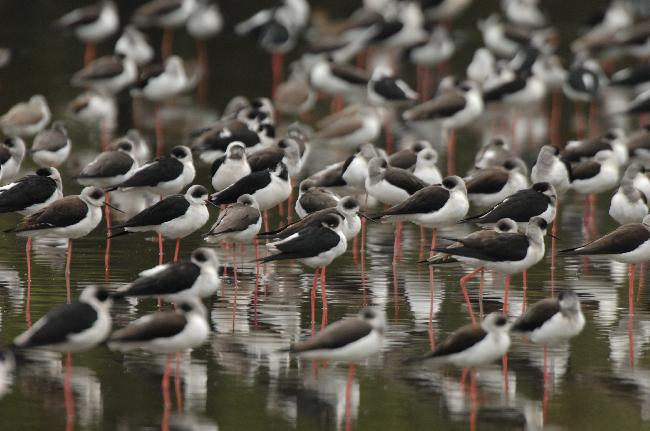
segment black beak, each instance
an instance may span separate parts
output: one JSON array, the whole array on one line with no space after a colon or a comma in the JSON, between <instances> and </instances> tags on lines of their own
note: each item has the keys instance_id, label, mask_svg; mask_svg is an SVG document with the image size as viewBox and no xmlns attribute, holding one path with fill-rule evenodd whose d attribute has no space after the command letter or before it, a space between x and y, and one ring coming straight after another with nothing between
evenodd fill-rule
<instances>
[{"instance_id":1,"label":"black beak","mask_svg":"<svg viewBox=\"0 0 650 431\"><path fill-rule=\"evenodd\" d=\"M110 204L105 202L105 205L112 209L121 213L125 214L125 212L114 206Z\"/></svg>"}]
</instances>

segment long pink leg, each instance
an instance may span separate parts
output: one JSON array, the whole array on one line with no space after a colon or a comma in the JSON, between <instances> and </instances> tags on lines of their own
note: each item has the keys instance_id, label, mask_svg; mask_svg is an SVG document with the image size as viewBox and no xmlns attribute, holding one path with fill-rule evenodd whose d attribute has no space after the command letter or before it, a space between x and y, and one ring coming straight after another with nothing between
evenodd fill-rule
<instances>
[{"instance_id":1,"label":"long pink leg","mask_svg":"<svg viewBox=\"0 0 650 431\"><path fill-rule=\"evenodd\" d=\"M95 59L96 55L96 44L93 42L86 42L85 44L84 59L84 66L88 65L90 63Z\"/></svg>"},{"instance_id":2,"label":"long pink leg","mask_svg":"<svg viewBox=\"0 0 650 431\"><path fill-rule=\"evenodd\" d=\"M159 265L162 265L164 262L163 241L163 238L161 233L158 233L158 237L159 255Z\"/></svg>"},{"instance_id":3,"label":"long pink leg","mask_svg":"<svg viewBox=\"0 0 650 431\"><path fill-rule=\"evenodd\" d=\"M31 253L32 237L28 235L26 243L26 249L27 269L27 281L31 283Z\"/></svg>"},{"instance_id":4,"label":"long pink leg","mask_svg":"<svg viewBox=\"0 0 650 431\"><path fill-rule=\"evenodd\" d=\"M178 413L181 414L183 410L183 405L182 390L180 376L181 354L176 352L176 364L174 380L175 392L176 397L177 409Z\"/></svg>"},{"instance_id":5,"label":"long pink leg","mask_svg":"<svg viewBox=\"0 0 650 431\"><path fill-rule=\"evenodd\" d=\"M326 271L327 267L323 267L321 270L320 279L321 290L322 302L322 311L323 311L321 327L325 327L328 323L328 302L326 284Z\"/></svg>"},{"instance_id":6,"label":"long pink leg","mask_svg":"<svg viewBox=\"0 0 650 431\"><path fill-rule=\"evenodd\" d=\"M523 294L523 310L525 313L527 306L527 271L524 271L522 274Z\"/></svg>"},{"instance_id":7,"label":"long pink leg","mask_svg":"<svg viewBox=\"0 0 650 431\"><path fill-rule=\"evenodd\" d=\"M351 421L351 399L352 387L354 382L354 378L356 369L356 363L349 363L348 377L345 395L345 427L346 431L350 431L352 426Z\"/></svg>"},{"instance_id":8,"label":"long pink leg","mask_svg":"<svg viewBox=\"0 0 650 431\"><path fill-rule=\"evenodd\" d=\"M75 408L74 397L71 380L72 376L72 360L71 353L67 352L66 357L64 375L64 394L66 414L66 430L73 430L75 421Z\"/></svg>"},{"instance_id":9,"label":"long pink leg","mask_svg":"<svg viewBox=\"0 0 650 431\"><path fill-rule=\"evenodd\" d=\"M277 88L282 81L284 60L284 55L281 53L273 51L272 56L272 95L275 96Z\"/></svg>"},{"instance_id":10,"label":"long pink leg","mask_svg":"<svg viewBox=\"0 0 650 431\"><path fill-rule=\"evenodd\" d=\"M467 281L474 277L477 273L483 269L483 267L479 267L468 274L460 278L460 284L466 304L468 311L469 316L471 320L472 324L476 324L476 320L468 293L465 285Z\"/></svg>"},{"instance_id":11,"label":"long pink leg","mask_svg":"<svg viewBox=\"0 0 650 431\"><path fill-rule=\"evenodd\" d=\"M105 271L107 277L110 270L110 260L111 240L110 236L111 230L111 220L110 215L111 217L110 206L106 205L104 207L105 214L106 230L107 240L106 238L105 257L104 255ZM110 203L110 194L108 191L105 195L106 204L111 204Z\"/></svg>"},{"instance_id":12,"label":"long pink leg","mask_svg":"<svg viewBox=\"0 0 650 431\"><path fill-rule=\"evenodd\" d=\"M508 273L506 276L505 274L504 289L504 297L503 312L504 314L508 314L509 302L509 294L510 280L510 276Z\"/></svg>"},{"instance_id":13,"label":"long pink leg","mask_svg":"<svg viewBox=\"0 0 650 431\"><path fill-rule=\"evenodd\" d=\"M176 240L174 255L173 258L173 262L175 263L179 260L180 248L180 240L178 237Z\"/></svg>"},{"instance_id":14,"label":"long pink leg","mask_svg":"<svg viewBox=\"0 0 650 431\"><path fill-rule=\"evenodd\" d=\"M311 297L311 335L313 336L315 333L315 313L316 295L316 291L318 283L319 277L319 272L320 268L316 268L314 274L312 286Z\"/></svg>"},{"instance_id":15,"label":"long pink leg","mask_svg":"<svg viewBox=\"0 0 650 431\"><path fill-rule=\"evenodd\" d=\"M472 431L476 430L476 423L478 408L478 396L477 391L476 370L472 369L470 372L470 430Z\"/></svg>"},{"instance_id":16,"label":"long pink leg","mask_svg":"<svg viewBox=\"0 0 650 431\"><path fill-rule=\"evenodd\" d=\"M156 141L156 156L157 158L161 157L162 153L164 149L164 138L162 120L160 114L161 107L160 103L156 103L154 109L154 122Z\"/></svg>"},{"instance_id":17,"label":"long pink leg","mask_svg":"<svg viewBox=\"0 0 650 431\"><path fill-rule=\"evenodd\" d=\"M70 238L68 241L68 245L66 262L65 275L68 276L71 274L71 266L72 246L72 241Z\"/></svg>"},{"instance_id":18,"label":"long pink leg","mask_svg":"<svg viewBox=\"0 0 650 431\"><path fill-rule=\"evenodd\" d=\"M548 360L548 349L545 344L543 354L543 422L546 422L547 415L547 411L549 396L549 383Z\"/></svg>"},{"instance_id":19,"label":"long pink leg","mask_svg":"<svg viewBox=\"0 0 650 431\"><path fill-rule=\"evenodd\" d=\"M173 45L173 29L169 28L165 28L163 31L163 35L161 45L161 55L163 60L165 60L172 55Z\"/></svg>"}]
</instances>

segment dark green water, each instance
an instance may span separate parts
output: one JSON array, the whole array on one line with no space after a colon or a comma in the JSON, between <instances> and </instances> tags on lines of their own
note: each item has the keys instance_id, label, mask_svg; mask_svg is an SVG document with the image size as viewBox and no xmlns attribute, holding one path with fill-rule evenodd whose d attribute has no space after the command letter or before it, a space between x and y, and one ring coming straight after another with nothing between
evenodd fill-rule
<instances>
[{"instance_id":1,"label":"dark green water","mask_svg":"<svg viewBox=\"0 0 650 431\"><path fill-rule=\"evenodd\" d=\"M62 358L44 355L20 369L0 403L0 429L32 430L73 428L87 430L156 429L168 421L172 429L234 430L287 429L344 429L347 366L312 367L275 352L297 338L308 336L311 330L310 301L311 271L295 262L268 266L267 282L257 287L257 306L255 299L254 265L247 263L237 291L227 279L224 296L219 295L207 303L213 333L208 344L182 357L177 389L172 381L170 410L164 409L161 381L165 357L137 353L122 355L100 348L73 356L74 418L65 418ZM626 267L607 261L558 260L553 287L549 256L529 271L529 303L550 295L553 288L573 287L580 296L587 319L586 330L569 345L550 352L551 374L545 409L541 348L517 340L510 351L507 380L498 364L480 371L478 429L497 430L533 429L650 430L650 377L647 347L650 337L650 303L645 291L640 292L633 320L629 315ZM360 262L355 263L350 252L328 268L329 322L354 313L365 303L384 308L389 319L385 352L358 368L351 392L350 413L353 430L469 429L469 397L461 387L459 370L403 366L403 360L428 350L431 337L437 341L468 320L456 279L468 271L457 267L438 270L431 279L426 268L414 265L424 247L414 226L405 228L404 255L397 267L392 267L392 228L370 224L365 258L366 276L362 281ZM52 32L47 24L77 2L0 2L0 43L14 48L14 62L0 73L0 112L39 91L47 96L57 119L76 92L67 85L70 74L81 66L82 47L76 41ZM137 273L158 263L157 247L142 234L113 240L110 274L104 273L104 225L91 235L75 242L70 288L74 297L86 286L99 283L113 289L135 278ZM210 109L219 109L237 93L251 96L269 93L269 59L249 42L224 34L211 43ZM0 233L0 344L5 344L26 328L27 290L23 240ZM35 246L29 312L33 322L56 304L66 303L65 248ZM563 200L559 248L584 241L581 198L569 195ZM183 99L167 109L170 120L165 133L168 145L179 143L184 133L211 113L200 110L184 111L191 101ZM79 163L76 154L97 152L98 134L71 124L75 154L64 168L66 195L81 189L69 180ZM572 35L572 22L586 14L586 2L548 2L556 20ZM119 303L113 308L116 327L156 309L154 300L137 303ZM503 279L486 273L485 312L501 308ZM477 132L461 134L460 168L468 167L479 141ZM227 21L234 22L256 8L256 2L221 2ZM516 317L522 307L521 277L512 277L511 314ZM607 214L608 196L601 197L597 217L601 233L614 227ZM469 25L496 3L479 1L460 24ZM471 56L477 35L470 32L457 60L461 65ZM193 57L193 45L186 35L179 35L175 43L182 56ZM344 15L356 7L352 2L320 2ZM182 243L183 256L202 243L197 234ZM11 227L18 218L10 214L0 218L0 229ZM478 303L477 281L470 286L471 301ZM207 168L202 165L197 179L208 184ZM521 150L528 160L536 153L527 148ZM320 302L315 317L317 330L321 320ZM316 150L317 156L332 157L326 150ZM406 78L414 77L413 70L405 69ZM245 260L250 261L254 252L249 248ZM173 245L166 243L167 260ZM131 126L123 121L118 132Z\"/></svg>"}]
</instances>

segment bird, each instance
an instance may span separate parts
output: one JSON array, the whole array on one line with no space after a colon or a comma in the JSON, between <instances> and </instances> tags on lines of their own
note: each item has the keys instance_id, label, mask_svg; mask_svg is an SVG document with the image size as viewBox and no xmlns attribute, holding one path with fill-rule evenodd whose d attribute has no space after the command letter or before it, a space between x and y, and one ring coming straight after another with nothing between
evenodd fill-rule
<instances>
[{"instance_id":1,"label":"bird","mask_svg":"<svg viewBox=\"0 0 650 431\"><path fill-rule=\"evenodd\" d=\"M57 20L57 25L73 31L76 37L83 41L86 45L84 57L84 63L87 64L95 58L96 43L106 39L115 33L119 27L119 16L115 2L108 0L103 0L98 3L73 10L67 13Z\"/></svg>"},{"instance_id":2,"label":"bird","mask_svg":"<svg viewBox=\"0 0 650 431\"><path fill-rule=\"evenodd\" d=\"M560 195L564 194L570 187L570 165L562 159L559 148L551 145L544 145L539 151L535 165L531 169L531 180L535 183L542 182L546 182L554 186L556 192Z\"/></svg>"},{"instance_id":3,"label":"bird","mask_svg":"<svg viewBox=\"0 0 650 431\"><path fill-rule=\"evenodd\" d=\"M206 341L210 334L210 330L207 320L207 311L199 298L185 298L177 304L176 310L159 312L143 316L125 327L112 332L107 340L107 344L110 349L122 352L141 349L155 353L175 353L198 347Z\"/></svg>"},{"instance_id":4,"label":"bird","mask_svg":"<svg viewBox=\"0 0 650 431\"><path fill-rule=\"evenodd\" d=\"M125 221L112 227L111 238L133 232L141 232L154 231L159 234L159 249L160 259L162 259L162 237L176 240L173 262L178 261L180 250L180 239L186 237L199 229L207 223L209 215L206 205L208 201L208 190L202 185L193 185L183 194L172 195L165 198Z\"/></svg>"},{"instance_id":5,"label":"bird","mask_svg":"<svg viewBox=\"0 0 650 431\"><path fill-rule=\"evenodd\" d=\"M140 74L139 78L132 88L131 92L135 95L141 95L147 99L158 103L163 100L176 96L187 88L188 80L182 60L180 57L174 55L167 58L162 67L153 67L145 68Z\"/></svg>"},{"instance_id":6,"label":"bird","mask_svg":"<svg viewBox=\"0 0 650 431\"><path fill-rule=\"evenodd\" d=\"M92 161L83 168L76 178L78 183L85 186L93 185L102 188L109 188L120 184L129 179L139 166L134 157L134 145L131 141L125 140L116 145L116 150L111 150L102 152Z\"/></svg>"},{"instance_id":7,"label":"bird","mask_svg":"<svg viewBox=\"0 0 650 431\"><path fill-rule=\"evenodd\" d=\"M467 324L457 329L451 334L431 352L419 360L433 360L437 362L449 363L462 368L477 367L489 364L502 357L508 350L511 343L507 318L504 314L497 312L492 312L479 324Z\"/></svg>"},{"instance_id":8,"label":"bird","mask_svg":"<svg viewBox=\"0 0 650 431\"><path fill-rule=\"evenodd\" d=\"M612 197L609 209L609 215L621 225L631 223L640 223L649 211L646 195L634 185L634 180L628 177L627 170L624 176L617 191Z\"/></svg>"},{"instance_id":9,"label":"bird","mask_svg":"<svg viewBox=\"0 0 650 431\"><path fill-rule=\"evenodd\" d=\"M38 94L31 97L28 102L22 102L15 105L0 117L0 127L4 134L11 136L31 137L35 135L47 126L51 119L51 113L47 101L43 95Z\"/></svg>"},{"instance_id":10,"label":"bird","mask_svg":"<svg viewBox=\"0 0 650 431\"><path fill-rule=\"evenodd\" d=\"M418 153L413 173L416 177L428 184L438 184L442 182L442 176L437 166L438 154L434 149L427 148Z\"/></svg>"},{"instance_id":11,"label":"bird","mask_svg":"<svg viewBox=\"0 0 650 431\"><path fill-rule=\"evenodd\" d=\"M295 205L296 214L302 219L307 215L326 208L336 207L336 206L340 199L336 194L327 189L315 186L316 182L313 180L308 178L301 182L299 188L299 195Z\"/></svg>"},{"instance_id":12,"label":"bird","mask_svg":"<svg viewBox=\"0 0 650 431\"><path fill-rule=\"evenodd\" d=\"M380 157L374 157L368 164L368 173L365 182L365 187L368 194L385 204L394 205L401 203L417 191L429 185L407 170L391 167L386 160Z\"/></svg>"},{"instance_id":13,"label":"bird","mask_svg":"<svg viewBox=\"0 0 650 431\"><path fill-rule=\"evenodd\" d=\"M612 189L618 184L619 176L619 166L614 153L610 150L601 150L591 159L576 163L571 166L571 188L577 192L583 194L595 194L604 192Z\"/></svg>"},{"instance_id":14,"label":"bird","mask_svg":"<svg viewBox=\"0 0 650 431\"><path fill-rule=\"evenodd\" d=\"M75 119L88 126L94 127L100 124L100 131L103 127L105 130L114 127L117 116L117 109L114 98L110 95L103 92L93 90L89 90L80 94L76 97L68 104L67 111Z\"/></svg>"},{"instance_id":15,"label":"bird","mask_svg":"<svg viewBox=\"0 0 650 431\"><path fill-rule=\"evenodd\" d=\"M35 237L52 237L64 238L68 240L68 249L65 273L69 276L72 251L72 240L86 236L98 226L102 218L102 212L101 207L106 204L104 191L96 187L90 186L84 188L79 195L70 195L54 201L40 210L28 215L18 222L15 228L8 230L16 232L19 236Z\"/></svg>"},{"instance_id":16,"label":"bird","mask_svg":"<svg viewBox=\"0 0 650 431\"><path fill-rule=\"evenodd\" d=\"M0 187L0 213L16 212L22 215L31 215L43 209L53 202L63 197L61 176L58 170L53 168L40 168L33 174L27 175L9 184Z\"/></svg>"},{"instance_id":17,"label":"bird","mask_svg":"<svg viewBox=\"0 0 650 431\"><path fill-rule=\"evenodd\" d=\"M180 192L194 180L196 172L193 164L193 160L191 150L185 146L178 146L173 148L168 156L164 156L157 159L140 167L125 181L119 184L107 188L107 192L119 189L123 191L127 190L136 189L144 190L157 195L166 196L172 195Z\"/></svg>"},{"instance_id":18,"label":"bird","mask_svg":"<svg viewBox=\"0 0 650 431\"><path fill-rule=\"evenodd\" d=\"M559 255L574 256L600 256L612 259L619 262L631 264L638 264L650 260L650 215L646 215L643 219L641 223L630 223L619 226L611 232L591 242L580 246L559 251Z\"/></svg>"},{"instance_id":19,"label":"bird","mask_svg":"<svg viewBox=\"0 0 650 431\"><path fill-rule=\"evenodd\" d=\"M163 37L161 41L161 53L163 59L167 59L171 54L173 46L173 33L174 29L184 25L195 9L197 4L196 0L152 0L137 8L133 13L132 18L133 23L138 26L147 27L155 26L163 28Z\"/></svg>"},{"instance_id":20,"label":"bird","mask_svg":"<svg viewBox=\"0 0 650 431\"><path fill-rule=\"evenodd\" d=\"M71 142L65 125L59 121L55 121L50 129L42 130L35 136L34 141L30 150L30 154L35 163L42 167L58 167L66 161L71 151Z\"/></svg>"},{"instance_id":21,"label":"bird","mask_svg":"<svg viewBox=\"0 0 650 431\"><path fill-rule=\"evenodd\" d=\"M479 170L473 173L465 180L468 198L472 204L481 207L492 207L518 191L529 187L528 176L528 169L524 162L518 158L510 158L505 161L501 167L492 167Z\"/></svg>"},{"instance_id":22,"label":"bird","mask_svg":"<svg viewBox=\"0 0 650 431\"><path fill-rule=\"evenodd\" d=\"M570 290L563 290L557 297L544 299L535 303L527 309L525 313L514 322L509 330L513 332L526 334L532 342L547 345L553 345L574 337L582 331L585 325L585 318L581 310L580 301L576 293Z\"/></svg>"},{"instance_id":23,"label":"bird","mask_svg":"<svg viewBox=\"0 0 650 431\"><path fill-rule=\"evenodd\" d=\"M289 181L287 168L285 164L281 162L275 166L273 170L266 170L252 173L240 179L228 187L210 196L210 202L216 205L234 203L242 194L248 194L254 197L258 203L260 210L264 211L274 207L288 198L291 191L291 185Z\"/></svg>"},{"instance_id":24,"label":"bird","mask_svg":"<svg viewBox=\"0 0 650 431\"><path fill-rule=\"evenodd\" d=\"M212 296L220 286L221 281L218 275L219 259L215 250L210 248L201 247L196 249L192 253L189 261L184 260L170 264L159 265L139 273L139 278L125 286L119 288L112 296L116 299L130 297L159 297L166 301L178 304L185 300L196 298L206 298Z\"/></svg>"},{"instance_id":25,"label":"bird","mask_svg":"<svg viewBox=\"0 0 650 431\"><path fill-rule=\"evenodd\" d=\"M136 63L131 57L118 54L113 54L95 59L73 75L71 79L71 85L78 87L92 88L97 91L104 92L111 94L117 94L135 83L138 76L138 72Z\"/></svg>"},{"instance_id":26,"label":"bird","mask_svg":"<svg viewBox=\"0 0 650 431\"><path fill-rule=\"evenodd\" d=\"M328 214L321 219L319 224L308 224L289 237L267 244L267 248L272 254L258 259L263 263L279 260L286 260L295 259L310 267L315 268L313 283L313 292L315 292L320 270L322 280L321 287L323 310L327 310L327 295L325 285L325 275L326 267L347 250L347 241L343 233L343 217L338 214Z\"/></svg>"},{"instance_id":27,"label":"bird","mask_svg":"<svg viewBox=\"0 0 650 431\"><path fill-rule=\"evenodd\" d=\"M12 183L0 187L0 213L16 212L24 216L28 216L36 213L45 208L53 202L63 197L62 182L60 174L56 168L40 168L33 174L25 176ZM32 237L28 236L26 244L27 276L27 280L31 282L31 251Z\"/></svg>"},{"instance_id":28,"label":"bird","mask_svg":"<svg viewBox=\"0 0 650 431\"><path fill-rule=\"evenodd\" d=\"M417 101L418 95L407 83L400 79L395 77L392 71L386 67L381 66L374 69L370 79L367 84L368 98L370 103L382 106L386 105L401 104Z\"/></svg>"},{"instance_id":29,"label":"bird","mask_svg":"<svg viewBox=\"0 0 650 431\"><path fill-rule=\"evenodd\" d=\"M368 171L368 162L379 154L371 143L366 143L359 146L356 152L343 161L335 163L311 175L309 178L315 181L317 187L326 187L333 190L341 189L345 192L356 193L365 193L365 183Z\"/></svg>"},{"instance_id":30,"label":"bird","mask_svg":"<svg viewBox=\"0 0 650 431\"><path fill-rule=\"evenodd\" d=\"M439 123L449 134L447 141L447 168L448 174L454 174L456 136L455 130L468 125L481 115L484 108L483 98L476 83L469 81L464 81L458 86L446 91L441 92L432 99L415 106L403 112L402 116L404 120L410 123L423 123L428 130L431 123Z\"/></svg>"},{"instance_id":31,"label":"bird","mask_svg":"<svg viewBox=\"0 0 650 431\"><path fill-rule=\"evenodd\" d=\"M360 145L365 143L374 141L380 134L382 125L383 111L379 110L375 107L364 106L362 107L351 107L339 112L337 116L329 121L322 120L322 125L316 130L312 136L312 141L322 142L334 146L345 148L355 148Z\"/></svg>"},{"instance_id":32,"label":"bird","mask_svg":"<svg viewBox=\"0 0 650 431\"><path fill-rule=\"evenodd\" d=\"M292 343L288 350L289 353L303 359L315 359L354 362L360 361L379 353L384 343L386 323L384 314L376 309L366 307L359 311L358 315L353 318L342 319L329 325L312 337L303 341Z\"/></svg>"},{"instance_id":33,"label":"bird","mask_svg":"<svg viewBox=\"0 0 650 431\"><path fill-rule=\"evenodd\" d=\"M246 149L245 145L240 142L236 141L230 143L227 148L225 155L216 159L211 166L211 173L212 177L211 182L214 190L218 192L226 188L245 176L251 174L251 167L247 160Z\"/></svg>"},{"instance_id":34,"label":"bird","mask_svg":"<svg viewBox=\"0 0 650 431\"><path fill-rule=\"evenodd\" d=\"M554 187L551 184L544 182L533 184L530 188L518 191L505 199L486 212L460 220L464 223L470 222L484 225L494 223L503 218L512 218L516 223L526 224L532 217L541 217L548 223L552 223L555 217L555 208L557 197Z\"/></svg>"},{"instance_id":35,"label":"bird","mask_svg":"<svg viewBox=\"0 0 650 431\"><path fill-rule=\"evenodd\" d=\"M474 165L474 170L486 169L486 168L491 167L502 166L506 160L512 157L510 145L506 140L500 137L496 137L488 140L484 143L475 156Z\"/></svg>"},{"instance_id":36,"label":"bird","mask_svg":"<svg viewBox=\"0 0 650 431\"><path fill-rule=\"evenodd\" d=\"M390 166L408 170L414 168L417 162L419 153L426 149L431 149L431 145L428 141L420 140L412 143L403 149L393 153L388 156L388 162Z\"/></svg>"},{"instance_id":37,"label":"bird","mask_svg":"<svg viewBox=\"0 0 650 431\"><path fill-rule=\"evenodd\" d=\"M14 180L18 176L26 150L25 142L18 135L13 137L5 137L0 146L0 178L3 183L8 183Z\"/></svg>"},{"instance_id":38,"label":"bird","mask_svg":"<svg viewBox=\"0 0 650 431\"><path fill-rule=\"evenodd\" d=\"M116 42L113 52L119 56L127 57L133 60L137 66L143 66L151 62L154 57L154 50L150 45L145 35L133 25L128 25L124 27L123 32Z\"/></svg>"},{"instance_id":39,"label":"bird","mask_svg":"<svg viewBox=\"0 0 650 431\"><path fill-rule=\"evenodd\" d=\"M453 224L465 217L469 208L467 193L464 181L459 176L450 176L443 179L442 184L427 186L419 190L402 202L385 210L379 215L378 220L383 222L410 221L419 225L434 229L432 237L432 247L435 241L435 228Z\"/></svg>"},{"instance_id":40,"label":"bird","mask_svg":"<svg viewBox=\"0 0 650 431\"><path fill-rule=\"evenodd\" d=\"M260 231L262 223L262 215L256 200L252 195L244 194L238 198L236 203L229 205L221 211L217 220L203 237L209 243L216 243L223 241L244 244L248 243L254 239ZM237 277L236 258L236 247L234 244L232 248L233 268L233 275L235 283L238 283ZM256 259L259 259L259 247L257 241L255 243Z\"/></svg>"},{"instance_id":41,"label":"bird","mask_svg":"<svg viewBox=\"0 0 650 431\"><path fill-rule=\"evenodd\" d=\"M544 235L546 235L547 221L541 217L532 217L528 223L525 233L501 233L491 236L474 236L462 238L444 237L454 243L450 246L433 248L434 251L452 255L462 262L492 270L506 275L504 291L504 312L508 311L508 294L511 274L526 272L529 268L538 263L544 257L545 251ZM462 277L460 283L467 303L469 303L465 287L465 282L479 271L479 268L466 276ZM527 283L524 276L524 299L526 294ZM474 321L471 306L468 311Z\"/></svg>"},{"instance_id":42,"label":"bird","mask_svg":"<svg viewBox=\"0 0 650 431\"><path fill-rule=\"evenodd\" d=\"M101 288L93 286L84 289L80 295L79 300L71 303L62 305L54 308L36 322L27 330L14 339L12 345L13 349L39 349L58 352L78 352L88 350L99 345L107 339L110 333L112 320L109 312L112 304L112 299L109 292Z\"/></svg>"}]
</instances>

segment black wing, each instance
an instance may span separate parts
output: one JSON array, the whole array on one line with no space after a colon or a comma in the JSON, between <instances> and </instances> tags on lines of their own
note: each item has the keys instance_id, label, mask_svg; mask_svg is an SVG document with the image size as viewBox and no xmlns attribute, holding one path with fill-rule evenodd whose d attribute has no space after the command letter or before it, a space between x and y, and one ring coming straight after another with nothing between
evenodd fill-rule
<instances>
[{"instance_id":1,"label":"black wing","mask_svg":"<svg viewBox=\"0 0 650 431\"><path fill-rule=\"evenodd\" d=\"M173 180L181 175L183 168L183 164L175 158L169 157L163 157L146 165L142 168L136 171L130 178L118 186L125 188L130 187L150 187L157 186L159 183Z\"/></svg>"},{"instance_id":2,"label":"black wing","mask_svg":"<svg viewBox=\"0 0 650 431\"><path fill-rule=\"evenodd\" d=\"M509 174L507 171L500 169L487 169L485 170L480 170L475 174L466 182L467 192L469 194L492 194L500 192L507 183L509 178Z\"/></svg>"},{"instance_id":3,"label":"black wing","mask_svg":"<svg viewBox=\"0 0 650 431\"><path fill-rule=\"evenodd\" d=\"M480 326L470 324L460 328L454 332L437 347L434 351L429 354L429 358L441 357L459 353L468 349L484 339L487 334Z\"/></svg>"},{"instance_id":4,"label":"black wing","mask_svg":"<svg viewBox=\"0 0 650 431\"><path fill-rule=\"evenodd\" d=\"M527 222L533 217L538 216L548 209L549 200L546 196L532 189L526 189L519 191L508 197L491 209L479 215L467 218L461 222L488 223L494 223L503 218L510 218L517 222Z\"/></svg>"},{"instance_id":5,"label":"black wing","mask_svg":"<svg viewBox=\"0 0 650 431\"><path fill-rule=\"evenodd\" d=\"M592 160L588 160L583 162L577 163L572 165L570 170L571 174L571 180L584 180L592 178L596 176L600 172L601 168L601 164Z\"/></svg>"},{"instance_id":6,"label":"black wing","mask_svg":"<svg viewBox=\"0 0 650 431\"><path fill-rule=\"evenodd\" d=\"M403 202L388 209L381 214L383 216L417 214L422 214L437 211L445 205L449 198L450 194L448 190L439 186L428 186L418 191Z\"/></svg>"},{"instance_id":7,"label":"black wing","mask_svg":"<svg viewBox=\"0 0 650 431\"><path fill-rule=\"evenodd\" d=\"M498 235L456 239L462 246L436 248L435 251L487 261L497 262L512 261L519 261L525 258L529 245L529 241L526 235L518 233L504 233Z\"/></svg>"},{"instance_id":8,"label":"black wing","mask_svg":"<svg viewBox=\"0 0 650 431\"><path fill-rule=\"evenodd\" d=\"M97 312L93 307L86 303L78 302L61 305L48 313L33 326L38 327L40 321L45 321L41 327L36 329L21 347L27 348L51 345L66 342L68 336L80 333L90 328L97 319Z\"/></svg>"},{"instance_id":9,"label":"black wing","mask_svg":"<svg viewBox=\"0 0 650 431\"><path fill-rule=\"evenodd\" d=\"M252 172L262 171L268 169L273 169L277 164L281 162L284 156L284 152L281 149L277 148L273 149L258 151L250 155L247 159Z\"/></svg>"},{"instance_id":10,"label":"black wing","mask_svg":"<svg viewBox=\"0 0 650 431\"><path fill-rule=\"evenodd\" d=\"M280 252L280 253L262 258L262 262L277 260L296 259L314 257L321 253L329 250L335 247L340 241L340 237L332 230L321 225L317 226L308 226L300 231L296 237L274 245Z\"/></svg>"},{"instance_id":11,"label":"black wing","mask_svg":"<svg viewBox=\"0 0 650 431\"><path fill-rule=\"evenodd\" d=\"M347 319L345 320L340 320L330 325L314 336L304 341L293 344L290 349L291 352L298 353L322 349L327 350L341 348L366 336L372 332L372 326L368 323L358 319Z\"/></svg>"},{"instance_id":12,"label":"black wing","mask_svg":"<svg viewBox=\"0 0 650 431\"><path fill-rule=\"evenodd\" d=\"M226 159L225 155L222 156L215 159L211 166L211 176L214 176Z\"/></svg>"},{"instance_id":13,"label":"black wing","mask_svg":"<svg viewBox=\"0 0 650 431\"><path fill-rule=\"evenodd\" d=\"M372 85L374 91L386 99L391 100L404 100L408 98L402 88L397 85L397 79L392 77L384 77L379 79L372 81L371 85Z\"/></svg>"},{"instance_id":14,"label":"black wing","mask_svg":"<svg viewBox=\"0 0 650 431\"><path fill-rule=\"evenodd\" d=\"M560 311L559 302L557 298L547 298L532 305L520 318L516 320L512 328L513 331L524 332L531 332L539 328L554 315Z\"/></svg>"},{"instance_id":15,"label":"black wing","mask_svg":"<svg viewBox=\"0 0 650 431\"><path fill-rule=\"evenodd\" d=\"M160 225L165 222L172 220L185 214L190 205L183 195L174 195L166 198L147 208L122 224L114 226L113 229L129 227Z\"/></svg>"},{"instance_id":16,"label":"black wing","mask_svg":"<svg viewBox=\"0 0 650 431\"><path fill-rule=\"evenodd\" d=\"M486 90L483 94L483 98L485 102L489 102L498 101L509 95L517 92L525 88L526 84L526 79L522 77L515 77L515 79L506 82L502 84Z\"/></svg>"},{"instance_id":17,"label":"black wing","mask_svg":"<svg viewBox=\"0 0 650 431\"><path fill-rule=\"evenodd\" d=\"M560 251L561 254L570 255L605 255L626 253L635 250L650 239L650 231L642 224L635 223L623 225L602 237L585 245L575 248Z\"/></svg>"},{"instance_id":18,"label":"black wing","mask_svg":"<svg viewBox=\"0 0 650 431\"><path fill-rule=\"evenodd\" d=\"M200 274L200 268L192 262L182 262L170 266L159 273L149 276L140 277L129 286L126 290L118 292L117 297L126 296L156 296L175 293L185 290L190 289Z\"/></svg>"},{"instance_id":19,"label":"black wing","mask_svg":"<svg viewBox=\"0 0 650 431\"><path fill-rule=\"evenodd\" d=\"M56 183L52 178L35 175L29 175L18 180L13 187L0 192L0 213L19 211L23 210L33 205L42 203L49 199L56 188Z\"/></svg>"},{"instance_id":20,"label":"black wing","mask_svg":"<svg viewBox=\"0 0 650 431\"><path fill-rule=\"evenodd\" d=\"M412 195L419 190L429 185L408 171L397 168L387 169L385 174L385 178L389 183L406 191L410 195Z\"/></svg>"},{"instance_id":21,"label":"black wing","mask_svg":"<svg viewBox=\"0 0 650 431\"><path fill-rule=\"evenodd\" d=\"M152 315L152 319L145 322L138 322L116 331L111 334L109 341L124 342L136 342L149 341L160 338L167 338L175 336L183 331L187 322L185 316L174 312L160 312Z\"/></svg>"},{"instance_id":22,"label":"black wing","mask_svg":"<svg viewBox=\"0 0 650 431\"><path fill-rule=\"evenodd\" d=\"M240 179L232 185L217 193L211 195L210 199L213 203L218 205L223 204L235 203L239 197L244 194L248 194L253 195L255 192L264 188L271 182L271 171L261 171L259 172L254 172Z\"/></svg>"},{"instance_id":23,"label":"black wing","mask_svg":"<svg viewBox=\"0 0 650 431\"><path fill-rule=\"evenodd\" d=\"M88 210L88 206L77 196L68 196L54 202L42 210L21 220L15 230L16 232L45 229L71 226L81 221L86 217Z\"/></svg>"},{"instance_id":24,"label":"black wing","mask_svg":"<svg viewBox=\"0 0 650 431\"><path fill-rule=\"evenodd\" d=\"M120 151L112 151L102 153L92 162L83 169L77 178L101 178L112 177L126 174L130 170L133 165L134 161L128 154Z\"/></svg>"}]
</instances>

